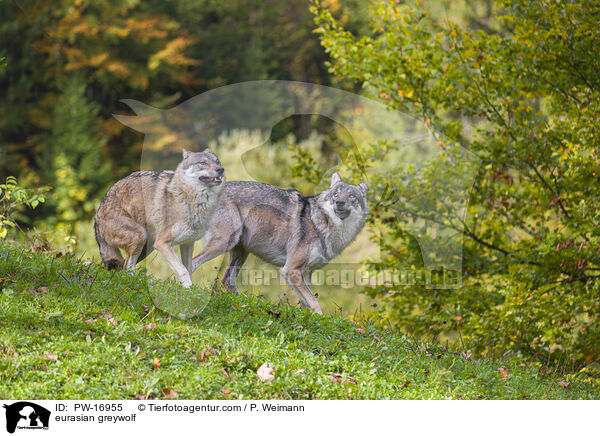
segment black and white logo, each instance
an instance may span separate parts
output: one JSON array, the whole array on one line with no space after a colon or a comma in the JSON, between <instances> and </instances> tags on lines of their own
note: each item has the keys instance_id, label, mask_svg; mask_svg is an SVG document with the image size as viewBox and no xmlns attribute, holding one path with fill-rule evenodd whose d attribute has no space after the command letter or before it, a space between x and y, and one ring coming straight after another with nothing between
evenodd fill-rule
<instances>
[{"instance_id":1,"label":"black and white logo","mask_svg":"<svg viewBox=\"0 0 600 436\"><path fill-rule=\"evenodd\" d=\"M16 429L48 429L50 416L51 412L43 407L31 402L22 401L7 405L2 405L6 410L6 429L10 434L14 433Z\"/></svg>"}]
</instances>

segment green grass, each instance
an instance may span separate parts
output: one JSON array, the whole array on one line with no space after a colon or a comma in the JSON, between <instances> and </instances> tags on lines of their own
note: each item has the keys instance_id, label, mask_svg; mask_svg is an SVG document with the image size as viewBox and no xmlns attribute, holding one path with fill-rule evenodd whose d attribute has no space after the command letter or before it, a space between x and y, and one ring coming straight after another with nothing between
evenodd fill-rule
<instances>
[{"instance_id":1,"label":"green grass","mask_svg":"<svg viewBox=\"0 0 600 436\"><path fill-rule=\"evenodd\" d=\"M539 376L537 371L514 360L484 362L468 359L458 351L417 342L398 332L378 330L369 325L359 325L337 316L319 316L295 307L270 305L253 295L220 294L211 298L203 311L185 320L173 317L154 306L153 292L160 290L198 307L207 302L202 298L195 299L178 286L165 282L157 282L149 289L143 270L135 274L108 272L95 264L86 265L77 259L25 252L5 246L0 251L0 398L71 399L129 399L137 397L163 398L173 390L183 399L378 399L394 398L417 399L539 399L600 398L599 393L585 380L572 378L566 388L559 385L560 376ZM273 368L274 380L260 381L256 370L264 363ZM505 380L499 368L508 370ZM156 329L143 329L154 322Z\"/></svg>"}]
</instances>

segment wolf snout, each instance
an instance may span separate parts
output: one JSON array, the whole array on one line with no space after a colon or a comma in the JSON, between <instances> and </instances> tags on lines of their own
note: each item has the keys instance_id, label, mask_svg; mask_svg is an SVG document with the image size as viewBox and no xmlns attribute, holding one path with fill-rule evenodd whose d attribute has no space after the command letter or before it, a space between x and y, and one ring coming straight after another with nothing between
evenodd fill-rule
<instances>
[{"instance_id":1,"label":"wolf snout","mask_svg":"<svg viewBox=\"0 0 600 436\"><path fill-rule=\"evenodd\" d=\"M339 201L339 200L335 202L336 207L341 208L345 207L345 201Z\"/></svg>"},{"instance_id":2,"label":"wolf snout","mask_svg":"<svg viewBox=\"0 0 600 436\"><path fill-rule=\"evenodd\" d=\"M223 181L224 177L224 173L225 171L223 167L213 168L214 173L212 171L210 176L200 176L199 179L201 182L207 185L220 185Z\"/></svg>"}]
</instances>

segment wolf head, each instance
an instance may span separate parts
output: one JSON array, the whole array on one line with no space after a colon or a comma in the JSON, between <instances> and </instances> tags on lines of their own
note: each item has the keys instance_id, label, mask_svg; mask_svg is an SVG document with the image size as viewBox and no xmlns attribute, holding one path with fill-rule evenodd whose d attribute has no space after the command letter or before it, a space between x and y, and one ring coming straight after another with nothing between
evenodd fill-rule
<instances>
[{"instance_id":1,"label":"wolf head","mask_svg":"<svg viewBox=\"0 0 600 436\"><path fill-rule=\"evenodd\" d=\"M224 170L217 156L211 151L207 149L201 152L193 152L183 149L183 158L177 168L178 173L184 182L191 186L195 187L201 185L208 187L213 187L222 185L225 179Z\"/></svg>"},{"instance_id":2,"label":"wolf head","mask_svg":"<svg viewBox=\"0 0 600 436\"><path fill-rule=\"evenodd\" d=\"M319 205L333 220L342 222L346 220L361 219L365 219L368 213L367 199L366 194L368 190L368 186L364 183L356 185L349 184L343 181L337 172L332 175L330 187L319 196Z\"/></svg>"}]
</instances>

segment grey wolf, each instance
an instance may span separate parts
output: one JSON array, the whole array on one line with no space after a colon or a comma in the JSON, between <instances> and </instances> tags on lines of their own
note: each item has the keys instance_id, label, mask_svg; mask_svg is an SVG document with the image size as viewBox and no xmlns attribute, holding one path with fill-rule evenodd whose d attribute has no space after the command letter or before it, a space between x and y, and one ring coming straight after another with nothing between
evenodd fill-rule
<instances>
[{"instance_id":1,"label":"grey wolf","mask_svg":"<svg viewBox=\"0 0 600 436\"><path fill-rule=\"evenodd\" d=\"M205 262L226 252L230 253L229 265L221 281L228 288L237 292L236 278L249 252L268 262L281 267L280 272L290 286L298 295L302 304L318 314L322 313L319 303L311 291L311 272L324 266L337 256L353 241L364 225L368 212L366 195L368 188L366 184L351 185L345 182L335 173L327 190L315 196L306 197L294 189L284 190L271 185L252 182L227 182L220 202L205 236L205 248L192 260L192 271Z\"/></svg>"},{"instance_id":2,"label":"grey wolf","mask_svg":"<svg viewBox=\"0 0 600 436\"><path fill-rule=\"evenodd\" d=\"M224 170L217 156L208 149L201 152L191 152L184 149L182 161L178 165L175 171L138 171L120 180L111 187L95 215L95 233L103 263L106 268L134 270L137 263L155 249L159 252L184 286L191 286L192 259L194 242L205 234L224 187ZM173 246L180 245L181 261L175 254ZM125 259L120 255L119 248L125 252Z\"/></svg>"}]
</instances>

